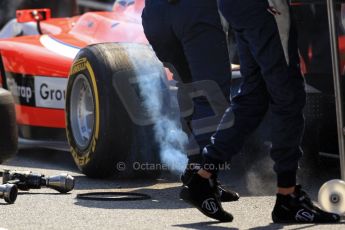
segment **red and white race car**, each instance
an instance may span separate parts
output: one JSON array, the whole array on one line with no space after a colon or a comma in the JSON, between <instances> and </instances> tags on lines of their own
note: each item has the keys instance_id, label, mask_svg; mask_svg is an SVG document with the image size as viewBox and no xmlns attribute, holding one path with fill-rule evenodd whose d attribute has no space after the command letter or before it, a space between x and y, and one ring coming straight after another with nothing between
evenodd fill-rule
<instances>
[{"instance_id":1,"label":"red and white race car","mask_svg":"<svg viewBox=\"0 0 345 230\"><path fill-rule=\"evenodd\" d=\"M144 162L158 162L157 149L151 129L136 125L129 121L127 112L118 99L112 83L113 74L124 65L129 65L124 58L124 49L132 50L139 54L154 55L145 37L141 23L141 13L144 6L144 0L119 0L114 4L112 12L90 12L73 18L50 18L50 10L31 10L17 11L17 23L24 36L15 36L17 32L4 27L3 31L9 38L0 40L0 69L2 86L6 89L10 90L15 98L20 147L41 147L71 151L76 163L83 172L90 176L105 176L113 174L117 170L116 163L133 159ZM87 46L91 48L80 53L72 68L73 61L80 50ZM104 49L97 57L89 49ZM109 63L109 69L103 66L105 58ZM69 145L66 139L66 126L68 139ZM67 100L67 105L65 114L65 105ZM36 19L40 20L37 26ZM12 24L10 28L15 28ZM8 35L13 33L12 37Z\"/></svg>"}]
</instances>

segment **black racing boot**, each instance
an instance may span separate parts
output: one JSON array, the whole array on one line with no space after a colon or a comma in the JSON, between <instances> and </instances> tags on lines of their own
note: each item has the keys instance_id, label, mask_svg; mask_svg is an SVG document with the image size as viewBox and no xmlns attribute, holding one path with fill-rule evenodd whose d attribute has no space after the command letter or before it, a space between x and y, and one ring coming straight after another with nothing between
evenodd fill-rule
<instances>
[{"instance_id":1,"label":"black racing boot","mask_svg":"<svg viewBox=\"0 0 345 230\"><path fill-rule=\"evenodd\" d=\"M218 190L221 202L231 202L239 200L240 197L238 193L234 191L224 188L217 179L216 177L213 178L214 182L213 182ZM193 174L202 167L199 166L201 165L195 164L194 166L191 164L190 163L188 167L181 176L181 180L184 185L188 184L188 182Z\"/></svg>"},{"instance_id":2,"label":"black racing boot","mask_svg":"<svg viewBox=\"0 0 345 230\"><path fill-rule=\"evenodd\" d=\"M272 212L272 218L274 223L334 223L340 221L340 216L336 214L323 211L313 203L305 191L302 190L300 185L297 185L294 193L289 195L285 195L277 194L277 198L275 206Z\"/></svg>"},{"instance_id":3,"label":"black racing boot","mask_svg":"<svg viewBox=\"0 0 345 230\"><path fill-rule=\"evenodd\" d=\"M229 189L224 188L217 179L214 179L214 181L215 185L218 190L221 202L229 202L238 201L240 197L238 193Z\"/></svg>"},{"instance_id":4,"label":"black racing boot","mask_svg":"<svg viewBox=\"0 0 345 230\"><path fill-rule=\"evenodd\" d=\"M205 179L195 173L191 177L187 185L183 187L180 193L180 198L187 202L195 207L205 215L211 218L218 220L222 222L230 222L233 220L233 216L229 213L225 211L222 207L217 189L210 179Z\"/></svg>"}]
</instances>

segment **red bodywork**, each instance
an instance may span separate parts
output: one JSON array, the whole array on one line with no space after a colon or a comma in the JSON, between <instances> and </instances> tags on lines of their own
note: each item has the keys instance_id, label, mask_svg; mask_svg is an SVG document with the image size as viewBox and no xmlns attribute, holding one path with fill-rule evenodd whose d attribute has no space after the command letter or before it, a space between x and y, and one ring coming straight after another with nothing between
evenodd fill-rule
<instances>
[{"instance_id":1,"label":"red bodywork","mask_svg":"<svg viewBox=\"0 0 345 230\"><path fill-rule=\"evenodd\" d=\"M144 0L119 0L114 6L112 12L94 12L86 13L80 16L68 18L51 19L41 22L41 25L44 35L24 36L0 40L0 52L8 84L9 78L12 74L16 80L15 88L11 90L17 98L16 110L17 114L17 121L19 125L33 126L55 128L65 128L65 116L63 108L55 108L61 107L61 103L57 100L61 98L61 89L45 87L44 78L53 86L54 81L61 82L59 79L67 79L72 62L79 49L91 44L109 42L117 42L148 43L145 37L141 23L141 13L144 6ZM44 88L42 92L35 90L36 85L31 85L33 92L29 92L30 83L26 84L24 82L30 82L32 78L36 78L40 78L41 89ZM43 106L38 105L37 101L33 100L34 94L36 98L41 92L41 97L51 99L56 96L55 101L51 100Z\"/></svg>"}]
</instances>

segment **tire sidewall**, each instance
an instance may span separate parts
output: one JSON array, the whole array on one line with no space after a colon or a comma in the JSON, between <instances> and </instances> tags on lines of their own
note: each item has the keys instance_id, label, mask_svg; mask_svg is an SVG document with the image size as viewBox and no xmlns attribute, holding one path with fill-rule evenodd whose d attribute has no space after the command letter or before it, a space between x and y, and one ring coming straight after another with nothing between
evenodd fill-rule
<instances>
[{"instance_id":1,"label":"tire sidewall","mask_svg":"<svg viewBox=\"0 0 345 230\"><path fill-rule=\"evenodd\" d=\"M79 169L88 176L94 177L103 177L108 174L111 174L112 167L115 172L115 165L113 160L108 159L109 146L111 145L111 130L104 130L105 127L112 127L112 125L107 126L106 123L111 123L111 119L110 117L113 112L111 108L113 95L111 81L106 66L97 63L97 58L94 58L92 53L87 50L82 50L76 59L71 69L67 88L66 105L66 126L67 138L71 147L70 151ZM84 149L80 149L76 143L72 131L70 113L71 90L74 82L79 74L83 74L87 79L90 85L95 108L94 113L94 126L89 145ZM93 169L99 167L98 173Z\"/></svg>"}]
</instances>

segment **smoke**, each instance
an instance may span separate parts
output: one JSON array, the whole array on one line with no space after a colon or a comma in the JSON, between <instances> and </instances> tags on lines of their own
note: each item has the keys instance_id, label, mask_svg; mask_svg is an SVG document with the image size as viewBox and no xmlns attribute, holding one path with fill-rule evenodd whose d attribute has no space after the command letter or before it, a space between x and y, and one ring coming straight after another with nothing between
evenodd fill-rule
<instances>
[{"instance_id":1,"label":"smoke","mask_svg":"<svg viewBox=\"0 0 345 230\"><path fill-rule=\"evenodd\" d=\"M273 167L273 161L267 156L257 161L252 165L249 168L246 174L246 184L249 194L257 195L261 195L274 194L275 192L276 186L275 179L275 175L272 169Z\"/></svg>"},{"instance_id":2,"label":"smoke","mask_svg":"<svg viewBox=\"0 0 345 230\"><path fill-rule=\"evenodd\" d=\"M175 173L181 173L185 169L188 160L183 147L188 143L188 137L182 130L180 122L180 117L177 104L176 99L172 97L166 77L163 66L154 55L150 57L145 56L139 57L135 56L128 48L128 55L132 63L135 70L136 80L138 84L143 105L153 124L155 139L159 145L161 161L171 171Z\"/></svg>"},{"instance_id":3,"label":"smoke","mask_svg":"<svg viewBox=\"0 0 345 230\"><path fill-rule=\"evenodd\" d=\"M260 195L274 194L276 191L276 178L275 174L273 170L273 162L270 157L271 142L265 140L269 139L270 134L269 132L270 128L268 121L269 119L265 118L263 122L257 130L249 137L244 146L243 151L245 158L245 162L246 172L245 176L246 180L246 187L249 194L261 196Z\"/></svg>"}]
</instances>

